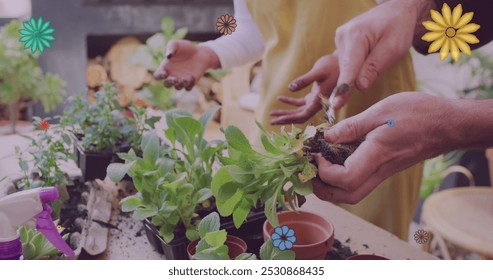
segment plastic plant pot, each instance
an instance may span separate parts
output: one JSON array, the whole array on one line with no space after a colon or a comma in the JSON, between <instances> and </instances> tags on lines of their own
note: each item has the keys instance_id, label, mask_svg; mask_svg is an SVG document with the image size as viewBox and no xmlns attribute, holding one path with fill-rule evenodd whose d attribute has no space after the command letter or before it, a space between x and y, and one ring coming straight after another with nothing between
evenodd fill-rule
<instances>
[{"instance_id":1,"label":"plastic plant pot","mask_svg":"<svg viewBox=\"0 0 493 280\"><path fill-rule=\"evenodd\" d=\"M103 180L106 176L106 170L108 166L112 161L115 155L114 153L96 152L92 152L84 150L84 148L76 142L75 145L77 160L77 165L81 170L84 181L91 181L95 179L99 179Z\"/></svg>"},{"instance_id":2,"label":"plastic plant pot","mask_svg":"<svg viewBox=\"0 0 493 280\"><path fill-rule=\"evenodd\" d=\"M310 212L298 211L286 211L278 213L279 222L281 226L287 226L295 231L296 241L292 249L296 254L296 259L301 260L320 260L325 259L326 255L332 248L334 240L334 227L330 222L315 214ZM263 226L263 234L264 240L269 240L275 229L266 220Z\"/></svg>"},{"instance_id":3,"label":"plastic plant pot","mask_svg":"<svg viewBox=\"0 0 493 280\"><path fill-rule=\"evenodd\" d=\"M176 235L172 242L168 243L159 235L159 231L148 219L144 219L144 228L149 242L154 249L159 253L165 255L166 259L171 260L188 260L187 247L190 242L184 235Z\"/></svg>"},{"instance_id":4,"label":"plastic plant pot","mask_svg":"<svg viewBox=\"0 0 493 280\"><path fill-rule=\"evenodd\" d=\"M355 255L348 258L347 260L390 260L386 258L381 256L368 254L361 254L359 255Z\"/></svg>"},{"instance_id":5,"label":"plastic plant pot","mask_svg":"<svg viewBox=\"0 0 493 280\"><path fill-rule=\"evenodd\" d=\"M247 245L243 239L230 235L228 235L225 244L228 248L228 254L231 259L234 259L241 254L247 252ZM196 247L199 241L200 240L193 240L187 247L187 251L189 259L192 260L192 256L194 255L196 251Z\"/></svg>"}]
</instances>

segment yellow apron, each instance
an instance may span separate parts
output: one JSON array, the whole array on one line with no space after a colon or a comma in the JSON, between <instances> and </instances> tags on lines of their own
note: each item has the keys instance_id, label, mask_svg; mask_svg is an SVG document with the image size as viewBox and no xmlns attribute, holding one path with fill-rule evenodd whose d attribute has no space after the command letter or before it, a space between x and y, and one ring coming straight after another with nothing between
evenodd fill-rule
<instances>
[{"instance_id":1,"label":"yellow apron","mask_svg":"<svg viewBox=\"0 0 493 280\"><path fill-rule=\"evenodd\" d=\"M335 50L335 31L337 27L374 6L374 0L354 0L350 1L334 0L312 0L308 1L292 0L247 0L247 4L252 15L264 38L266 49L263 59L263 76L261 100L256 112L256 119L268 130L279 131L280 126L269 126L270 117L269 112L274 109L293 108L277 101L276 97L282 95L299 97L307 94L309 89L296 93L288 92L287 87L292 80L310 70L318 58ZM404 240L408 240L408 228L415 211L422 174L422 164L418 164L388 179L367 197L357 205L342 205L342 207L370 222L389 231ZM369 89L364 92L353 91L350 101L337 115L338 120L358 114L385 97L398 92L415 90L415 80L411 58L408 54L391 68L382 74L378 81ZM304 127L309 124L319 124L323 118L321 113L299 127Z\"/></svg>"}]
</instances>

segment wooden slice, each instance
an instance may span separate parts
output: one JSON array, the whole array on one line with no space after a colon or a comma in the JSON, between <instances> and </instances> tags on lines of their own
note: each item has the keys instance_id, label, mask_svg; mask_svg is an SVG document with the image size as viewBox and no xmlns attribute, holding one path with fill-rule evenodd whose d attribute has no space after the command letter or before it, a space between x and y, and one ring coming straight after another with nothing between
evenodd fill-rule
<instances>
[{"instance_id":1,"label":"wooden slice","mask_svg":"<svg viewBox=\"0 0 493 280\"><path fill-rule=\"evenodd\" d=\"M137 47L142 46L142 44L136 37L125 37L112 46L108 53L106 58L110 68L110 73L112 80L121 85L135 89L140 88L146 79L147 69L143 67L132 64L129 60L129 57Z\"/></svg>"},{"instance_id":2,"label":"wooden slice","mask_svg":"<svg viewBox=\"0 0 493 280\"><path fill-rule=\"evenodd\" d=\"M106 71L103 66L102 66L98 64L92 64L87 67L86 72L86 80L88 87L93 88L99 86L104 82L106 82L108 77Z\"/></svg>"}]
</instances>

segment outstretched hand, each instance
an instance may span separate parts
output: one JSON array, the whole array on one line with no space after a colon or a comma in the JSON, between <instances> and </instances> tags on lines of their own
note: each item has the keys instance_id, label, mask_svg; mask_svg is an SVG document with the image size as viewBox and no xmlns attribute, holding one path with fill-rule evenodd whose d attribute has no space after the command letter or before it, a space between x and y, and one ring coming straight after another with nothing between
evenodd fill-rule
<instances>
[{"instance_id":1,"label":"outstretched hand","mask_svg":"<svg viewBox=\"0 0 493 280\"><path fill-rule=\"evenodd\" d=\"M167 87L174 87L178 90L184 89L189 90L193 88L193 87L204 74L207 69L212 68L217 68L220 66L219 59L214 51L213 51L207 47L198 45L186 40L173 40L168 43L166 53L166 57L155 72L154 75L156 79L164 79L164 85Z\"/></svg>"},{"instance_id":2,"label":"outstretched hand","mask_svg":"<svg viewBox=\"0 0 493 280\"><path fill-rule=\"evenodd\" d=\"M307 73L297 78L289 84L289 90L296 92L312 84L311 92L304 97L298 98L283 96L276 98L281 102L298 107L294 109L280 109L271 111L270 114L274 118L270 121L271 125L280 125L296 123L304 123L322 109L321 98L328 98L334 89L337 80L338 72L338 65L337 56L333 54L331 55L326 55L317 60L312 69Z\"/></svg>"}]
</instances>

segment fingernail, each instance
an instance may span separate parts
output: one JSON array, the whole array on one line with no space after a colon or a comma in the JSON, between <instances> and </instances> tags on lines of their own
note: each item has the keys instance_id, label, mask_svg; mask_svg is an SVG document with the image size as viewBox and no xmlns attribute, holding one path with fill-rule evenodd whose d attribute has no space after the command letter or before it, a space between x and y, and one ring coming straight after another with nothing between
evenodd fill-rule
<instances>
[{"instance_id":1,"label":"fingernail","mask_svg":"<svg viewBox=\"0 0 493 280\"><path fill-rule=\"evenodd\" d=\"M348 84L346 83L342 83L344 84L339 85L336 90L336 96L339 96L344 94L349 91L349 87L350 88Z\"/></svg>"},{"instance_id":2,"label":"fingernail","mask_svg":"<svg viewBox=\"0 0 493 280\"><path fill-rule=\"evenodd\" d=\"M166 54L166 58L169 59L172 57L172 53L171 52L167 52Z\"/></svg>"},{"instance_id":3,"label":"fingernail","mask_svg":"<svg viewBox=\"0 0 493 280\"><path fill-rule=\"evenodd\" d=\"M292 90L293 91L297 89L298 87L296 83L295 82L291 82L293 83L289 84L288 89Z\"/></svg>"}]
</instances>

